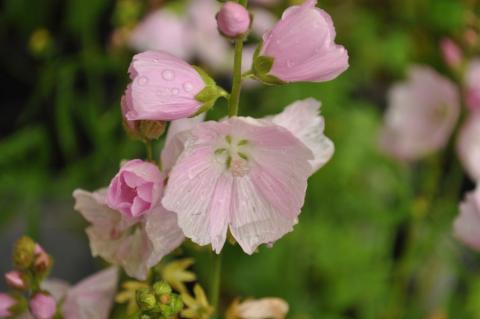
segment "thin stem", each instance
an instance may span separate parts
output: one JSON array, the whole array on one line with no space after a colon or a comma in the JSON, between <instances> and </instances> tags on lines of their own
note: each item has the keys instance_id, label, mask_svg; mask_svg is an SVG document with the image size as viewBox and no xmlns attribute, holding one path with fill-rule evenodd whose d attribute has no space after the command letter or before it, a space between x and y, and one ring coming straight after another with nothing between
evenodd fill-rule
<instances>
[{"instance_id":1,"label":"thin stem","mask_svg":"<svg viewBox=\"0 0 480 319\"><path fill-rule=\"evenodd\" d=\"M221 262L222 264L221 254L217 254L213 251L213 266L211 279L209 299L212 306L215 312L213 318L219 318L220 309L219 308L220 285L221 281Z\"/></svg>"},{"instance_id":2,"label":"thin stem","mask_svg":"<svg viewBox=\"0 0 480 319\"><path fill-rule=\"evenodd\" d=\"M242 67L242 63L243 39L236 39L235 42L234 70L233 79L232 90L229 101L229 117L238 115L239 102L241 89L242 77L241 71Z\"/></svg>"},{"instance_id":3,"label":"thin stem","mask_svg":"<svg viewBox=\"0 0 480 319\"><path fill-rule=\"evenodd\" d=\"M148 140L144 141L144 142L146 149L147 157L148 161L152 162L153 160L153 148L152 141Z\"/></svg>"}]
</instances>

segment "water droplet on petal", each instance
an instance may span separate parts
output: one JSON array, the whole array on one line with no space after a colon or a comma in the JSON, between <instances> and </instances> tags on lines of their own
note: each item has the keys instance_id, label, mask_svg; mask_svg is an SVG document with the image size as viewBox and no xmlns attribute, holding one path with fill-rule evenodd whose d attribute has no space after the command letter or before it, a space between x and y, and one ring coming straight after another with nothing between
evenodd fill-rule
<instances>
[{"instance_id":1,"label":"water droplet on petal","mask_svg":"<svg viewBox=\"0 0 480 319\"><path fill-rule=\"evenodd\" d=\"M186 82L183 84L183 88L185 92L191 92L193 90L193 86L192 83L188 82Z\"/></svg>"},{"instance_id":2,"label":"water droplet on petal","mask_svg":"<svg viewBox=\"0 0 480 319\"><path fill-rule=\"evenodd\" d=\"M179 94L179 90L177 88L173 88L171 91L172 95L178 95Z\"/></svg>"},{"instance_id":3,"label":"water droplet on petal","mask_svg":"<svg viewBox=\"0 0 480 319\"><path fill-rule=\"evenodd\" d=\"M139 85L142 85L143 86L147 84L149 80L148 79L148 78L144 76L140 76L142 77L139 77L137 81L138 81Z\"/></svg>"},{"instance_id":4,"label":"water droplet on petal","mask_svg":"<svg viewBox=\"0 0 480 319\"><path fill-rule=\"evenodd\" d=\"M162 73L162 78L167 81L171 81L174 80L175 76L174 72L171 70L164 70Z\"/></svg>"},{"instance_id":5,"label":"water droplet on petal","mask_svg":"<svg viewBox=\"0 0 480 319\"><path fill-rule=\"evenodd\" d=\"M286 64L288 68L292 68L295 64L292 60L287 60Z\"/></svg>"},{"instance_id":6,"label":"water droplet on petal","mask_svg":"<svg viewBox=\"0 0 480 319\"><path fill-rule=\"evenodd\" d=\"M159 59L158 58L154 58L153 61L154 63L158 63L159 61Z\"/></svg>"}]
</instances>

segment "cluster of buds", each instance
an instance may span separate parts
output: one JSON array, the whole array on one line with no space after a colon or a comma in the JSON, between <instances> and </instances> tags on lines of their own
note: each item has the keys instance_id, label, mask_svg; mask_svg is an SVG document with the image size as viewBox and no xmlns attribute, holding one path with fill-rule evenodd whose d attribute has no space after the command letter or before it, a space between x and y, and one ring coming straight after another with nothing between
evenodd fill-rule
<instances>
[{"instance_id":1,"label":"cluster of buds","mask_svg":"<svg viewBox=\"0 0 480 319\"><path fill-rule=\"evenodd\" d=\"M27 305L32 315L37 319L52 319L56 312L56 303L53 297L41 290L40 285L44 278L48 275L53 263L52 259L39 244L35 243L31 238L24 236L17 241L14 248L13 257L14 270L9 271L5 274L5 278L7 285L16 291L9 294L4 293L0 293L0 317L4 318L14 317L26 311ZM29 303L22 293L23 292L31 297Z\"/></svg>"},{"instance_id":2,"label":"cluster of buds","mask_svg":"<svg viewBox=\"0 0 480 319\"><path fill-rule=\"evenodd\" d=\"M163 281L160 281L155 283L152 287L139 288L136 292L136 301L141 313L140 318L143 319L168 319L173 317L180 313L184 306L181 297L177 294L172 292L172 287Z\"/></svg>"}]
</instances>

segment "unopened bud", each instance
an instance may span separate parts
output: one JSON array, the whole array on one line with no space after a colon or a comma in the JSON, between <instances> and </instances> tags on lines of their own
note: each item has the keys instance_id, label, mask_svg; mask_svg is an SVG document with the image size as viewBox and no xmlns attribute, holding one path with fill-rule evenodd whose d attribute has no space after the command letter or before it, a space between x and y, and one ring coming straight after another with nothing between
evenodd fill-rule
<instances>
[{"instance_id":1,"label":"unopened bud","mask_svg":"<svg viewBox=\"0 0 480 319\"><path fill-rule=\"evenodd\" d=\"M244 36L248 31L250 27L251 21L251 17L249 13L245 7L237 3L229 1L224 4L219 12L216 17L218 29L221 34L229 38L240 38Z\"/></svg>"},{"instance_id":2,"label":"unopened bud","mask_svg":"<svg viewBox=\"0 0 480 319\"><path fill-rule=\"evenodd\" d=\"M144 311L148 311L154 309L156 306L157 302L154 294L151 290L150 288L141 288L136 291L136 300L138 305L140 309Z\"/></svg>"},{"instance_id":3,"label":"unopened bud","mask_svg":"<svg viewBox=\"0 0 480 319\"><path fill-rule=\"evenodd\" d=\"M37 319L50 319L54 317L56 312L56 307L57 307L55 299L51 295L44 293L36 293L32 298L29 303L30 310L33 316Z\"/></svg>"},{"instance_id":4,"label":"unopened bud","mask_svg":"<svg viewBox=\"0 0 480 319\"><path fill-rule=\"evenodd\" d=\"M25 269L29 268L32 264L34 260L35 254L35 249L36 243L29 237L23 235L16 243L14 248L13 257L13 261L15 266L20 269Z\"/></svg>"},{"instance_id":5,"label":"unopened bud","mask_svg":"<svg viewBox=\"0 0 480 319\"><path fill-rule=\"evenodd\" d=\"M35 253L34 270L39 273L44 273L48 271L51 267L52 263L52 260L50 256L45 252L41 246L37 244L35 249Z\"/></svg>"},{"instance_id":6,"label":"unopened bud","mask_svg":"<svg viewBox=\"0 0 480 319\"><path fill-rule=\"evenodd\" d=\"M172 291L172 289L170 285L164 281L158 281L160 282L156 282L153 286L153 289L156 295L160 297L161 296L165 294L170 294Z\"/></svg>"},{"instance_id":7,"label":"unopened bud","mask_svg":"<svg viewBox=\"0 0 480 319\"><path fill-rule=\"evenodd\" d=\"M8 286L15 289L23 290L27 288L26 282L23 276L20 272L15 270L16 271L11 271L6 273L5 275L5 279Z\"/></svg>"}]
</instances>

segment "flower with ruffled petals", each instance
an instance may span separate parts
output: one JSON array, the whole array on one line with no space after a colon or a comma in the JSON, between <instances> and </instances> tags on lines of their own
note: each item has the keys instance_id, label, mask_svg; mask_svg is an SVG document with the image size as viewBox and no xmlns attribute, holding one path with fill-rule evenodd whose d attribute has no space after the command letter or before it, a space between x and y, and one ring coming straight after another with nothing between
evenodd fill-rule
<instances>
[{"instance_id":1,"label":"flower with ruffled petals","mask_svg":"<svg viewBox=\"0 0 480 319\"><path fill-rule=\"evenodd\" d=\"M405 82L394 86L389 92L389 106L386 112L384 126L381 133L380 148L386 153L398 159L415 160L420 158L440 149L446 145L458 119L460 110L460 105L458 89L452 82L432 69L425 67L415 66L409 71L409 79Z\"/></svg>"},{"instance_id":2,"label":"flower with ruffled petals","mask_svg":"<svg viewBox=\"0 0 480 319\"><path fill-rule=\"evenodd\" d=\"M17 302L16 300L9 295L5 293L0 293L0 316L1 318L6 317L8 317L12 315L11 309Z\"/></svg>"},{"instance_id":3,"label":"flower with ruffled petals","mask_svg":"<svg viewBox=\"0 0 480 319\"><path fill-rule=\"evenodd\" d=\"M52 319L56 312L56 307L57 305L55 299L51 295L43 293L36 293L31 299L29 303L29 308L31 313L35 319Z\"/></svg>"},{"instance_id":4,"label":"flower with ruffled petals","mask_svg":"<svg viewBox=\"0 0 480 319\"><path fill-rule=\"evenodd\" d=\"M466 73L466 80L465 78L466 86L466 102L469 108L473 111L480 111L480 59L474 59L468 66Z\"/></svg>"},{"instance_id":5,"label":"flower with ruffled petals","mask_svg":"<svg viewBox=\"0 0 480 319\"><path fill-rule=\"evenodd\" d=\"M480 250L480 188L477 187L477 189L467 194L465 199L460 205L460 214L456 219L454 223L454 233L456 237L463 242L476 250Z\"/></svg>"},{"instance_id":6,"label":"flower with ruffled petals","mask_svg":"<svg viewBox=\"0 0 480 319\"><path fill-rule=\"evenodd\" d=\"M129 71L132 83L128 86L123 99L122 111L127 122L139 120L154 120L167 121L189 117L210 108L218 97L225 93L217 87L214 81L200 69L192 66L180 59L166 52L154 51L147 51L134 56Z\"/></svg>"},{"instance_id":7,"label":"flower with ruffled petals","mask_svg":"<svg viewBox=\"0 0 480 319\"><path fill-rule=\"evenodd\" d=\"M283 300L279 298L264 298L256 300L246 300L240 303L237 299L229 308L226 315L226 319L284 319L288 313L289 307L287 303Z\"/></svg>"},{"instance_id":8,"label":"flower with ruffled petals","mask_svg":"<svg viewBox=\"0 0 480 319\"><path fill-rule=\"evenodd\" d=\"M250 14L245 7L238 3L230 1L227 1L222 7L216 16L217 21L218 29L220 33L227 37L232 38L236 38L241 37L246 34L249 29L251 22Z\"/></svg>"},{"instance_id":9,"label":"flower with ruffled petals","mask_svg":"<svg viewBox=\"0 0 480 319\"><path fill-rule=\"evenodd\" d=\"M306 81L311 82L319 82L332 80L348 68L348 54L345 48L335 43L336 32L331 17L324 11L316 7L317 0L306 0L302 5L289 7L284 13L281 20L275 25L271 31L265 34L258 55L254 58L253 70L257 78L267 83L280 83Z\"/></svg>"},{"instance_id":10,"label":"flower with ruffled petals","mask_svg":"<svg viewBox=\"0 0 480 319\"><path fill-rule=\"evenodd\" d=\"M473 112L462 126L459 133L457 144L457 150L461 161L465 169L471 178L477 181L480 181L480 112Z\"/></svg>"},{"instance_id":11,"label":"flower with ruffled petals","mask_svg":"<svg viewBox=\"0 0 480 319\"><path fill-rule=\"evenodd\" d=\"M252 254L260 244L273 242L292 230L303 203L308 178L313 171L309 161L315 160L312 151L288 129L273 123L269 120L259 120L237 117L218 122L203 122L190 131L185 143L185 149L170 173L169 180L162 203L168 209L178 214L179 225L187 236L200 245L212 244L213 249L218 253L224 245L228 229L246 253Z\"/></svg>"},{"instance_id":12,"label":"flower with ruffled petals","mask_svg":"<svg viewBox=\"0 0 480 319\"><path fill-rule=\"evenodd\" d=\"M166 255L180 245L184 237L177 225L176 215L166 210L160 205L155 206L150 213L139 218L132 219L119 212L108 207L106 203L106 191L102 190L92 193L81 190L76 190L73 195L75 199L75 209L80 212L85 219L91 223L86 231L90 241L90 246L93 256L99 256L113 264L122 266L128 275L142 280L146 278L149 269L160 261L162 257Z\"/></svg>"}]
</instances>

